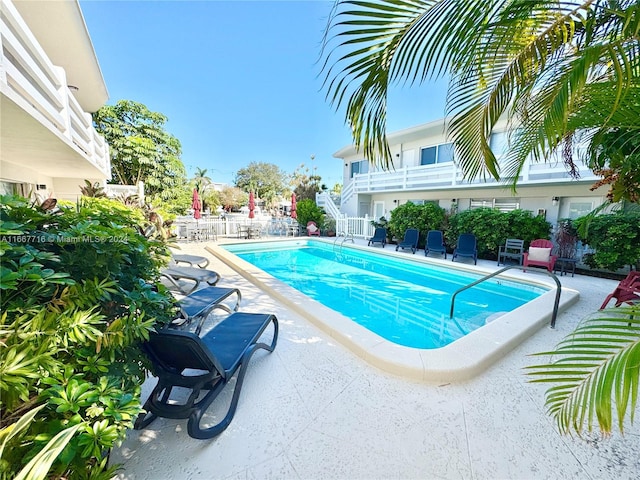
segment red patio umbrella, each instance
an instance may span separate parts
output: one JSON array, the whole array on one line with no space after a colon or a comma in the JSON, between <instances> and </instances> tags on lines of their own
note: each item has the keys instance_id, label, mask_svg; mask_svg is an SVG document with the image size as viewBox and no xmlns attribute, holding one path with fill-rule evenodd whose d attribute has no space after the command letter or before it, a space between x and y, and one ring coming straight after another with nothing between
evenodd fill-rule
<instances>
[{"instance_id":1,"label":"red patio umbrella","mask_svg":"<svg viewBox=\"0 0 640 480\"><path fill-rule=\"evenodd\" d=\"M296 201L296 197L295 193L293 193L291 199L291 218L296 219L297 219L297 213L296 209L297 209Z\"/></svg>"},{"instance_id":2,"label":"red patio umbrella","mask_svg":"<svg viewBox=\"0 0 640 480\"><path fill-rule=\"evenodd\" d=\"M249 218L252 219L255 217L254 211L255 207L255 201L253 191L251 191L249 195Z\"/></svg>"},{"instance_id":3,"label":"red patio umbrella","mask_svg":"<svg viewBox=\"0 0 640 480\"><path fill-rule=\"evenodd\" d=\"M201 218L201 210L202 208L197 189L194 188L193 192L192 201L192 208L194 211L193 215L196 220Z\"/></svg>"}]
</instances>

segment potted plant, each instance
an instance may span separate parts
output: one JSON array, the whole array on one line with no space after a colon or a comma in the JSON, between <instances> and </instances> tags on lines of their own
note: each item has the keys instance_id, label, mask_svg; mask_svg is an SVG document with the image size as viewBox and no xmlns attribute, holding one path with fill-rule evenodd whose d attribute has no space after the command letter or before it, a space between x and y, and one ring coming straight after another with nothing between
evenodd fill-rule
<instances>
[{"instance_id":1,"label":"potted plant","mask_svg":"<svg viewBox=\"0 0 640 480\"><path fill-rule=\"evenodd\" d=\"M331 218L332 217L325 216L323 227L323 230L328 237L335 237L336 235L336 223L335 219Z\"/></svg>"}]
</instances>

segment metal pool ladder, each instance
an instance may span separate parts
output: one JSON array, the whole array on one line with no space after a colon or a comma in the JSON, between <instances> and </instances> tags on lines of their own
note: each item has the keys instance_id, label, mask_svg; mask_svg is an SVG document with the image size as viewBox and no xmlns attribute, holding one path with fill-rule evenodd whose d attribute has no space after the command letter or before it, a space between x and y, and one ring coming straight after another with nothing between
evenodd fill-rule
<instances>
[{"instance_id":1,"label":"metal pool ladder","mask_svg":"<svg viewBox=\"0 0 640 480\"><path fill-rule=\"evenodd\" d=\"M337 242L340 238L340 237L344 237L340 243L338 252L341 253L343 245L347 240L351 240L352 243L355 243L353 234L351 232L347 233L343 232L341 232L337 234L333 244L333 250L335 251L336 246Z\"/></svg>"},{"instance_id":2,"label":"metal pool ladder","mask_svg":"<svg viewBox=\"0 0 640 480\"><path fill-rule=\"evenodd\" d=\"M514 269L522 269L522 266L510 265L512 266L507 266L497 271L487 275L457 290L452 296L450 310L450 319L454 318L453 317L455 298L461 292L502 273L507 270ZM550 328L555 328L555 324L558 311L559 303L561 292L561 284L556 275L546 270L528 270L531 272L544 273L555 281L557 287L556 292L554 306L550 326Z\"/></svg>"}]
</instances>

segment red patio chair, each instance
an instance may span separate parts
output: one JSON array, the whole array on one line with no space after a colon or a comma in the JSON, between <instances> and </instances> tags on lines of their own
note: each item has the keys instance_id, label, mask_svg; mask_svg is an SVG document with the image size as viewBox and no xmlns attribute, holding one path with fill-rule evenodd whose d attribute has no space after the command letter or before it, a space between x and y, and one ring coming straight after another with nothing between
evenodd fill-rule
<instances>
[{"instance_id":1,"label":"red patio chair","mask_svg":"<svg viewBox=\"0 0 640 480\"><path fill-rule=\"evenodd\" d=\"M621 280L612 293L607 296L600 309L604 309L613 297L616 299L615 307L617 307L624 303L632 303L640 300L640 272L631 270L625 279Z\"/></svg>"},{"instance_id":2,"label":"red patio chair","mask_svg":"<svg viewBox=\"0 0 640 480\"><path fill-rule=\"evenodd\" d=\"M529 250L523 254L523 271L526 272L526 268L531 265L546 267L549 272L553 272L553 270L557 257L556 255L550 254L553 248L553 244L550 240L544 239L535 239L530 244Z\"/></svg>"},{"instance_id":3,"label":"red patio chair","mask_svg":"<svg viewBox=\"0 0 640 480\"><path fill-rule=\"evenodd\" d=\"M307 228L308 236L320 236L320 230L317 225L314 221L308 221L306 228Z\"/></svg>"}]
</instances>

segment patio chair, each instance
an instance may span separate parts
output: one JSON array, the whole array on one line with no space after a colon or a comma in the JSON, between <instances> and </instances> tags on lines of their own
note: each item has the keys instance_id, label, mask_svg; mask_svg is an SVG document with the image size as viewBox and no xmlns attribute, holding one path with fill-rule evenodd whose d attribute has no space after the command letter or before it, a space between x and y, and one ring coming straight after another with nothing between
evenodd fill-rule
<instances>
[{"instance_id":1,"label":"patio chair","mask_svg":"<svg viewBox=\"0 0 640 480\"><path fill-rule=\"evenodd\" d=\"M194 321L199 320L195 330L195 334L199 335L205 320L214 309L218 308L223 310L230 314L238 310L242 298L240 290L236 288L214 287L206 287L195 291L184 297L178 301L181 317L173 321L171 326L183 329L189 326ZM232 308L222 302L235 294L236 298L235 304Z\"/></svg>"},{"instance_id":2,"label":"patio chair","mask_svg":"<svg viewBox=\"0 0 640 480\"><path fill-rule=\"evenodd\" d=\"M203 269L209 265L209 261L206 257L197 255L179 254L173 254L172 257L176 264L185 263L190 267L194 267L196 266Z\"/></svg>"},{"instance_id":3,"label":"patio chair","mask_svg":"<svg viewBox=\"0 0 640 480\"><path fill-rule=\"evenodd\" d=\"M526 272L526 268L529 266L541 266L546 267L549 272L552 273L556 262L557 256L552 254L553 244L550 240L544 239L536 239L531 242L528 251L523 253L523 272Z\"/></svg>"},{"instance_id":4,"label":"patio chair","mask_svg":"<svg viewBox=\"0 0 640 480\"><path fill-rule=\"evenodd\" d=\"M501 262L505 265L507 260L514 260L518 262L518 265L522 265L523 260L524 248L524 240L518 239L506 239L505 245L499 246L498 256L498 260L497 265L500 266Z\"/></svg>"},{"instance_id":5,"label":"patio chair","mask_svg":"<svg viewBox=\"0 0 640 480\"><path fill-rule=\"evenodd\" d=\"M630 271L626 277L622 280L619 283L612 293L607 296L600 309L605 309L610 300L615 298L616 300L615 306L617 307L625 303L633 304L634 303L640 301L640 271Z\"/></svg>"},{"instance_id":6,"label":"patio chair","mask_svg":"<svg viewBox=\"0 0 640 480\"><path fill-rule=\"evenodd\" d=\"M454 261L458 257L466 257L473 258L475 264L477 264L477 240L474 234L461 234L458 238L457 245L453 252L452 261Z\"/></svg>"},{"instance_id":7,"label":"patio chair","mask_svg":"<svg viewBox=\"0 0 640 480\"><path fill-rule=\"evenodd\" d=\"M430 230L427 234L425 248L425 257L430 253L437 253L444 254L444 259L448 258L447 257L447 253L446 246L444 242L443 232L438 230Z\"/></svg>"},{"instance_id":8,"label":"patio chair","mask_svg":"<svg viewBox=\"0 0 640 480\"><path fill-rule=\"evenodd\" d=\"M314 221L308 221L307 224L306 228L308 233L308 236L320 236L320 230L317 225Z\"/></svg>"},{"instance_id":9,"label":"patio chair","mask_svg":"<svg viewBox=\"0 0 640 480\"><path fill-rule=\"evenodd\" d=\"M168 266L160 271L160 276L169 283L169 288L174 288L186 295L196 290L202 282L206 282L210 286L214 286L220 279L220 275L214 271L201 268L185 267L181 267L172 261Z\"/></svg>"},{"instance_id":10,"label":"patio chair","mask_svg":"<svg viewBox=\"0 0 640 480\"><path fill-rule=\"evenodd\" d=\"M384 248L386 244L387 232L386 228L380 227L376 227L375 230L373 237L370 238L368 242L368 246L372 246L371 245L376 243L380 243L383 248Z\"/></svg>"},{"instance_id":11,"label":"patio chair","mask_svg":"<svg viewBox=\"0 0 640 480\"><path fill-rule=\"evenodd\" d=\"M194 439L209 439L222 433L233 419L250 358L259 348L272 352L276 346L279 326L276 316L271 314L247 313L235 312L205 334L202 338L191 332L173 329L164 329L151 335L142 347L152 363L154 373L159 380L143 406L144 411L137 418L134 425L135 430L145 428L158 417L177 419L187 419L187 433ZM234 385L229 407L223 417L212 426L201 427L201 420L210 405L229 383ZM258 342L269 324L273 324L273 336L270 344ZM170 397L174 387L181 387L189 391L188 399L181 401L182 396Z\"/></svg>"},{"instance_id":12,"label":"patio chair","mask_svg":"<svg viewBox=\"0 0 640 480\"><path fill-rule=\"evenodd\" d=\"M399 248L406 249L410 249L414 255L418 246L419 234L419 230L410 228L405 231L405 232L403 241L396 245L396 252Z\"/></svg>"}]
</instances>

